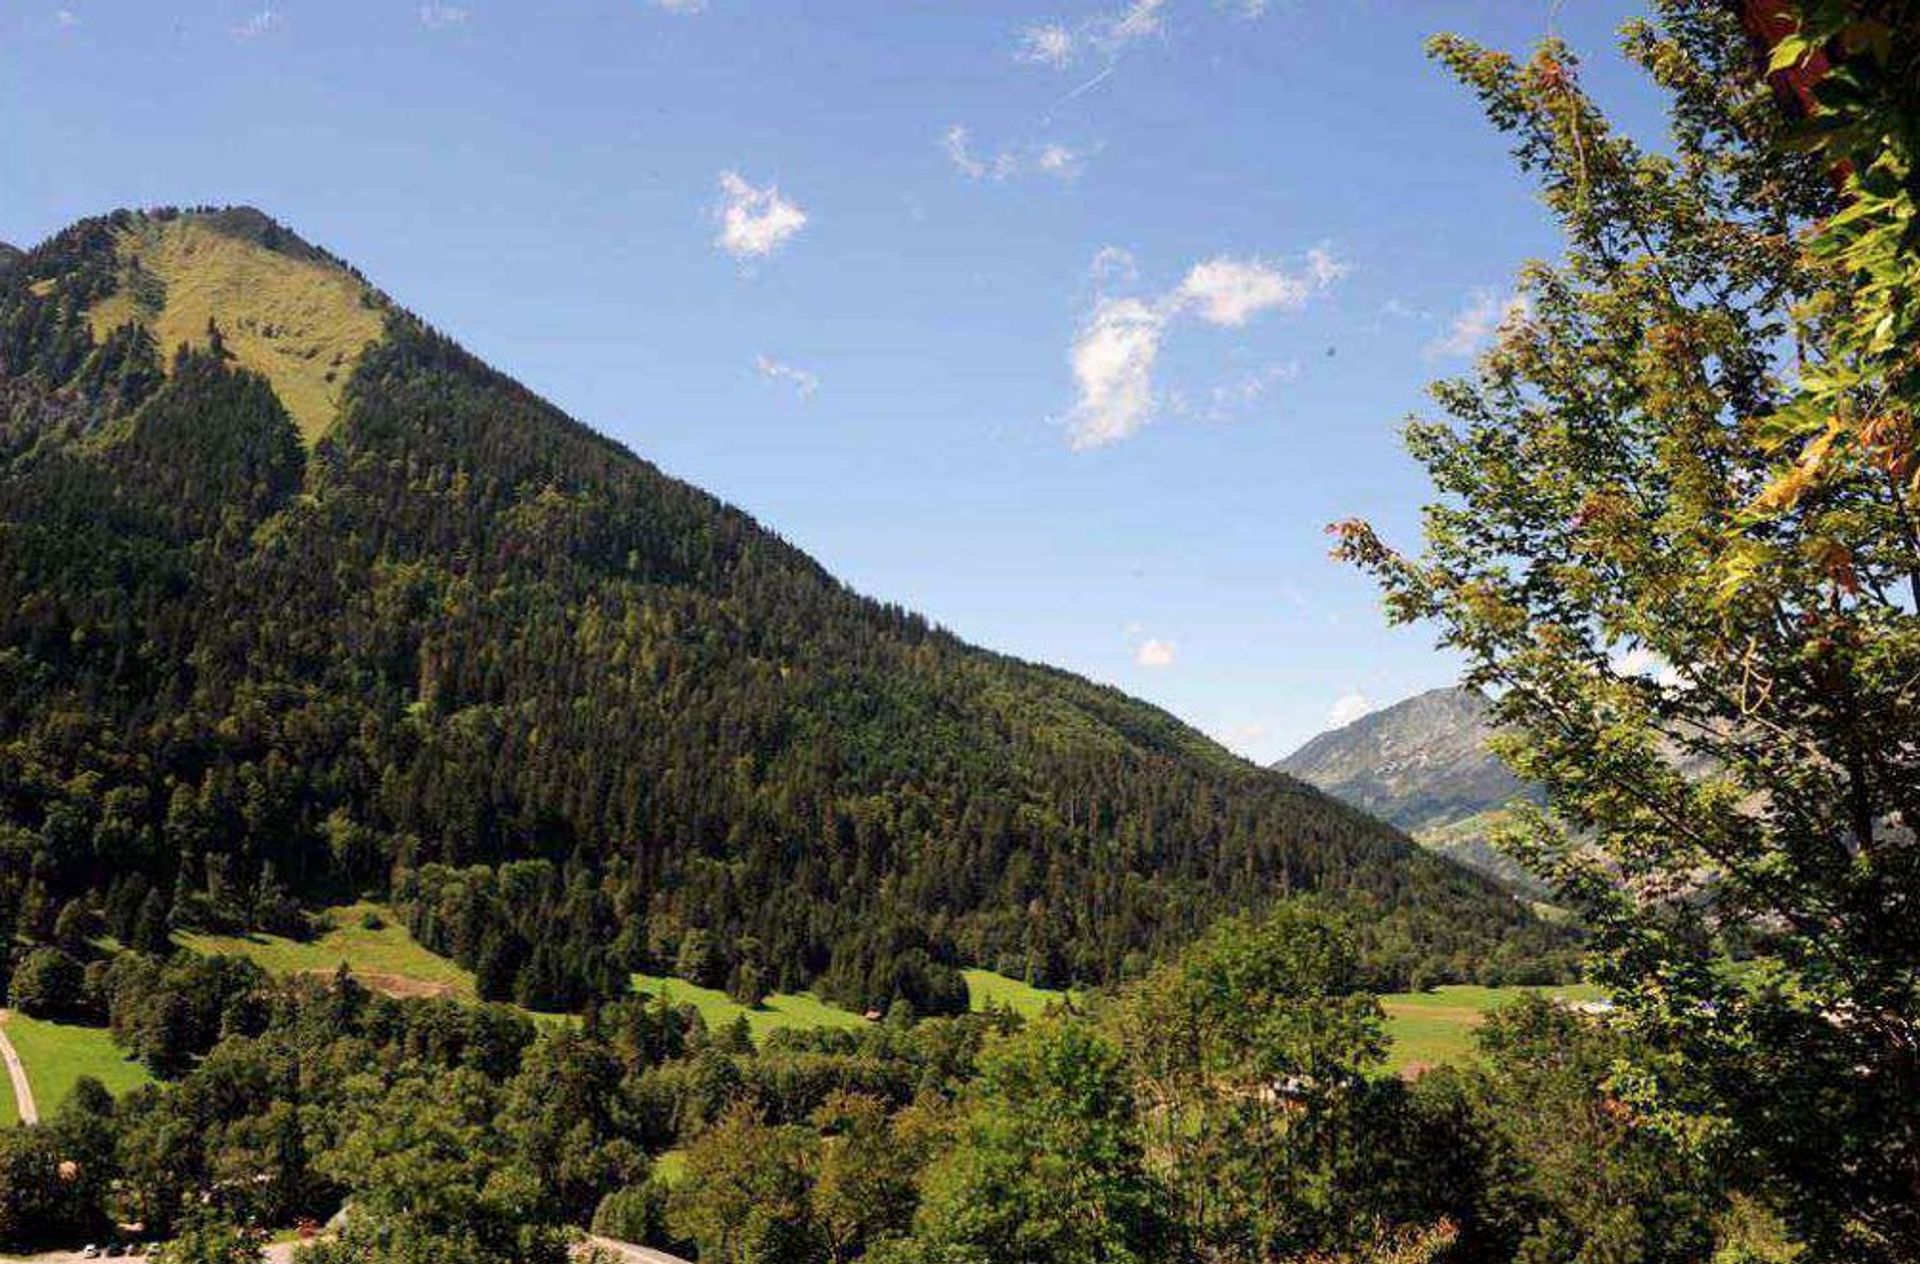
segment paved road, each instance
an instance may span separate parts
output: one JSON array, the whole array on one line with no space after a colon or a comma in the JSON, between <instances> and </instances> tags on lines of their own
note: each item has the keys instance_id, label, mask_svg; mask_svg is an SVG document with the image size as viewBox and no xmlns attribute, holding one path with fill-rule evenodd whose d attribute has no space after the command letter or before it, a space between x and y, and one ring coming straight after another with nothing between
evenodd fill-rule
<instances>
[{"instance_id":1,"label":"paved road","mask_svg":"<svg viewBox=\"0 0 1920 1264\"><path fill-rule=\"evenodd\" d=\"M10 1014L8 1010L0 1009L0 1059L4 1059L11 1081L20 1119L24 1124L36 1124L39 1120L38 1111L26 1073L14 1047L5 1034L4 1025Z\"/></svg>"}]
</instances>

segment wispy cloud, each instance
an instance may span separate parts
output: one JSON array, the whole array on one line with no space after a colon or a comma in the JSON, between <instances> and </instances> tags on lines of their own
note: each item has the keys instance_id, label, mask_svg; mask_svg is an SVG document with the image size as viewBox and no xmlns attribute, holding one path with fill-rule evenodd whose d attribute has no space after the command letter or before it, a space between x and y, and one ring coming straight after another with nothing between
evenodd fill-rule
<instances>
[{"instance_id":1,"label":"wispy cloud","mask_svg":"<svg viewBox=\"0 0 1920 1264\"><path fill-rule=\"evenodd\" d=\"M728 254L742 261L767 257L800 231L808 223L808 216L799 206L783 197L776 186L755 187L733 170L720 175L722 201L718 213L722 228L715 243Z\"/></svg>"},{"instance_id":2,"label":"wispy cloud","mask_svg":"<svg viewBox=\"0 0 1920 1264\"><path fill-rule=\"evenodd\" d=\"M696 14L704 11L707 6L707 0L651 0L655 6L665 12L685 15Z\"/></svg>"},{"instance_id":3,"label":"wispy cloud","mask_svg":"<svg viewBox=\"0 0 1920 1264\"><path fill-rule=\"evenodd\" d=\"M1472 356L1488 343L1507 323L1524 317L1529 309L1526 297L1516 294L1503 295L1492 287L1480 287L1475 289L1451 319L1446 329L1427 346L1428 356Z\"/></svg>"},{"instance_id":4,"label":"wispy cloud","mask_svg":"<svg viewBox=\"0 0 1920 1264\"><path fill-rule=\"evenodd\" d=\"M1353 691L1340 696L1329 709L1326 716L1326 722L1331 728L1343 727L1361 718L1376 708L1364 693Z\"/></svg>"},{"instance_id":5,"label":"wispy cloud","mask_svg":"<svg viewBox=\"0 0 1920 1264\"><path fill-rule=\"evenodd\" d=\"M63 8L55 10L53 17L54 24L63 29L69 29L79 26L81 21L79 17L69 10Z\"/></svg>"},{"instance_id":6,"label":"wispy cloud","mask_svg":"<svg viewBox=\"0 0 1920 1264\"><path fill-rule=\"evenodd\" d=\"M1070 63L1076 54L1076 39L1074 33L1061 23L1032 24L1022 29L1015 56L1018 60L1060 68Z\"/></svg>"},{"instance_id":7,"label":"wispy cloud","mask_svg":"<svg viewBox=\"0 0 1920 1264\"><path fill-rule=\"evenodd\" d=\"M272 8L265 8L231 28L231 34L238 40L253 40L280 29L284 24L280 14Z\"/></svg>"},{"instance_id":8,"label":"wispy cloud","mask_svg":"<svg viewBox=\"0 0 1920 1264\"><path fill-rule=\"evenodd\" d=\"M1346 267L1322 247L1309 252L1297 268L1262 260L1218 256L1193 266L1179 285L1166 294L1149 298L1104 293L1104 278L1117 274L1131 280L1132 257L1108 248L1095 257L1096 282L1103 289L1076 336L1069 357L1077 394L1067 420L1070 443L1077 450L1099 447L1130 437L1153 421L1159 402L1152 374L1167 330L1188 314L1215 326L1240 327L1265 310L1299 310L1346 272ZM1249 402L1288 372L1283 367L1237 385L1241 397ZM1231 406L1233 387L1214 398L1217 410Z\"/></svg>"},{"instance_id":9,"label":"wispy cloud","mask_svg":"<svg viewBox=\"0 0 1920 1264\"><path fill-rule=\"evenodd\" d=\"M1270 364L1245 373L1232 381L1214 386L1210 393L1211 406L1206 415L1209 420L1225 420L1260 401L1277 385L1295 381L1300 377L1301 367L1297 360Z\"/></svg>"},{"instance_id":10,"label":"wispy cloud","mask_svg":"<svg viewBox=\"0 0 1920 1264\"><path fill-rule=\"evenodd\" d=\"M421 25L430 29L439 29L462 25L468 21L470 15L468 10L458 5L438 3L426 3L419 8L418 15Z\"/></svg>"},{"instance_id":11,"label":"wispy cloud","mask_svg":"<svg viewBox=\"0 0 1920 1264\"><path fill-rule=\"evenodd\" d=\"M1154 638L1147 638L1138 647L1135 653L1135 661L1137 665L1150 669L1164 669L1172 666L1176 662L1177 654L1176 647L1172 642Z\"/></svg>"},{"instance_id":12,"label":"wispy cloud","mask_svg":"<svg viewBox=\"0 0 1920 1264\"><path fill-rule=\"evenodd\" d=\"M1108 245L1097 251L1089 267L1089 277L1097 289L1103 289L1112 284L1131 284L1138 280L1137 263L1132 253L1124 248Z\"/></svg>"},{"instance_id":13,"label":"wispy cloud","mask_svg":"<svg viewBox=\"0 0 1920 1264\"><path fill-rule=\"evenodd\" d=\"M760 375L770 380L789 384L802 399L810 399L820 387L820 380L814 372L772 358L765 355L756 357L756 369Z\"/></svg>"},{"instance_id":14,"label":"wispy cloud","mask_svg":"<svg viewBox=\"0 0 1920 1264\"><path fill-rule=\"evenodd\" d=\"M1104 59L1110 64L1131 48L1166 32L1168 0L1131 0L1123 6L1109 9L1072 24L1056 20L1028 24L1019 30L1014 55L1016 60L1063 70L1082 61ZM1247 19L1260 16L1267 9L1267 0L1231 0L1225 5Z\"/></svg>"},{"instance_id":15,"label":"wispy cloud","mask_svg":"<svg viewBox=\"0 0 1920 1264\"><path fill-rule=\"evenodd\" d=\"M1041 174L1061 180L1071 180L1081 169L1087 153L1058 143L1039 144L1020 149L1003 148L991 154L980 154L973 150L971 132L961 124L953 124L942 135L942 148L955 168L969 179L1002 181L1026 174Z\"/></svg>"}]
</instances>

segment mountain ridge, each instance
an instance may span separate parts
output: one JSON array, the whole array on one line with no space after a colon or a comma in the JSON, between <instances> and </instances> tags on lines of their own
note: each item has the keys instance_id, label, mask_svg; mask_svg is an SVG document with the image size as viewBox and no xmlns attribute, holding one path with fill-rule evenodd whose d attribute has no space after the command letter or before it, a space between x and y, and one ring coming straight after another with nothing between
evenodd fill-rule
<instances>
[{"instance_id":1,"label":"mountain ridge","mask_svg":"<svg viewBox=\"0 0 1920 1264\"><path fill-rule=\"evenodd\" d=\"M1487 838L1497 812L1516 800L1537 799L1537 792L1507 769L1486 744L1493 735L1490 703L1478 691L1456 685L1425 691L1316 736L1273 766L1408 831L1424 845L1534 895L1539 885L1516 863L1493 848Z\"/></svg>"},{"instance_id":2,"label":"mountain ridge","mask_svg":"<svg viewBox=\"0 0 1920 1264\"><path fill-rule=\"evenodd\" d=\"M0 536L19 561L0 585L0 735L11 740L15 791L0 804L0 844L34 880L19 896L38 917L79 901L125 937L151 916L171 924L272 925L319 895L373 893L396 900L422 943L477 969L483 993L564 1007L622 988L627 970L668 968L745 995L813 985L858 1007L904 997L921 1008L953 1007L960 963L1046 982L1101 982L1136 972L1221 913L1254 909L1284 893L1319 892L1351 905L1390 982L1431 958L1458 976L1519 968L1558 942L1497 888L1416 850L1404 835L1296 781L1242 761L1169 714L1073 674L973 647L902 608L859 596L774 532L566 415L389 302L349 267L251 208L113 213L57 233L0 276ZM329 357L318 335L373 310L380 331L297 416L281 387ZM280 260L351 281L291 294L288 327L231 297L235 274L291 277Z\"/></svg>"}]
</instances>

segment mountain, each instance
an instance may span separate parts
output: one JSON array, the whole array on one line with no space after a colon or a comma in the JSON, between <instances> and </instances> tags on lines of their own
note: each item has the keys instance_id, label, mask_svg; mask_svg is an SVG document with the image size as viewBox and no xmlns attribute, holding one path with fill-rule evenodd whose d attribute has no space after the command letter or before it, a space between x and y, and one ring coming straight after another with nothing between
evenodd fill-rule
<instances>
[{"instance_id":1,"label":"mountain","mask_svg":"<svg viewBox=\"0 0 1920 1264\"><path fill-rule=\"evenodd\" d=\"M1488 841L1491 814L1517 799L1532 797L1532 789L1513 775L1486 745L1493 733L1488 700L1476 690L1451 686L1422 693L1313 738L1274 767L1404 829L1434 850L1533 893L1537 887L1518 864L1496 851Z\"/></svg>"},{"instance_id":2,"label":"mountain","mask_svg":"<svg viewBox=\"0 0 1920 1264\"><path fill-rule=\"evenodd\" d=\"M1243 762L1164 712L1073 675L975 648L909 611L857 595L768 529L584 427L396 306L349 267L254 209L118 212L61 231L0 276L0 912L29 936L95 923L124 941L162 947L172 926L298 927L303 906L365 894L394 902L423 943L475 969L483 995L560 1008L624 989L628 970L669 970L746 995L809 987L858 1007L902 998L934 1011L965 1003L957 967L976 963L1043 983L1100 982L1137 972L1221 913L1315 891L1355 908L1379 978L1491 976L1539 968L1564 942L1491 882L1415 848L1401 832L1287 777Z\"/></svg>"}]
</instances>

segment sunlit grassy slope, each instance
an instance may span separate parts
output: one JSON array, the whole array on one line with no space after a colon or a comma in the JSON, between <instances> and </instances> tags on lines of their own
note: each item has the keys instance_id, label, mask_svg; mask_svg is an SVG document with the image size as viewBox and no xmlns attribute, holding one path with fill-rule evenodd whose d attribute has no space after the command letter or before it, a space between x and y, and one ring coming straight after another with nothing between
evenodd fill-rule
<instances>
[{"instance_id":1,"label":"sunlit grassy slope","mask_svg":"<svg viewBox=\"0 0 1920 1264\"><path fill-rule=\"evenodd\" d=\"M1049 1005L1066 1000L1068 994L1060 991L1037 987L995 972L982 969L966 969L961 972L968 987L970 1008L977 1012L993 1007L1007 1008L1028 1018L1040 1016Z\"/></svg>"},{"instance_id":2,"label":"sunlit grassy slope","mask_svg":"<svg viewBox=\"0 0 1920 1264\"><path fill-rule=\"evenodd\" d=\"M332 930L306 941L261 934L242 936L182 934L178 941L197 952L243 954L274 974L331 973L343 962L364 982L392 994L441 995L472 1001L475 995L471 973L417 944L390 910L371 904L354 904L325 911ZM1392 1043L1388 1065L1393 1069L1469 1060L1473 1056L1472 1033L1488 1012L1520 995L1526 989L1456 985L1425 992L1382 996ZM807 993L771 995L761 1007L746 1008L719 991L666 976L635 974L635 989L696 1006L711 1029L719 1029L744 1013L756 1041L781 1028L859 1027L863 1018ZM1002 1005L1033 1018L1066 994L1037 987L982 969L963 970L973 1010ZM1588 985L1547 988L1549 994L1576 1000L1596 998L1600 992ZM376 929L362 924L369 912L381 921Z\"/></svg>"},{"instance_id":3,"label":"sunlit grassy slope","mask_svg":"<svg viewBox=\"0 0 1920 1264\"><path fill-rule=\"evenodd\" d=\"M1394 1070L1470 1061L1474 1055L1472 1034L1489 1013L1532 989L1457 985L1437 988L1431 992L1394 994L1381 997L1391 1041L1388 1066ZM1595 986L1577 984L1537 990L1570 1000L1598 999L1602 994Z\"/></svg>"},{"instance_id":4,"label":"sunlit grassy slope","mask_svg":"<svg viewBox=\"0 0 1920 1264\"><path fill-rule=\"evenodd\" d=\"M665 995L671 1003L696 1006L710 1030L725 1027L744 1014L755 1041L781 1028L858 1027L864 1023L861 1016L829 1004L808 993L770 995L761 1006L749 1008L738 1003L719 990L701 987L681 979L637 973L632 979L636 990L652 995Z\"/></svg>"},{"instance_id":5,"label":"sunlit grassy slope","mask_svg":"<svg viewBox=\"0 0 1920 1264\"><path fill-rule=\"evenodd\" d=\"M343 388L367 345L382 336L383 316L366 285L342 269L316 259L294 257L220 229L198 217L184 216L167 221L143 220L121 237L122 283L118 292L97 304L89 314L96 339L129 320L139 320L152 331L166 364L180 343L205 347L209 317L217 314L222 338L238 363L267 377L310 446L336 418Z\"/></svg>"},{"instance_id":6,"label":"sunlit grassy slope","mask_svg":"<svg viewBox=\"0 0 1920 1264\"><path fill-rule=\"evenodd\" d=\"M4 1028L24 1064L42 1120L49 1119L71 1092L76 1082L83 1077L94 1077L116 1096L148 1081L149 1076L140 1064L130 1059L112 1041L107 1029L50 1022L15 1013L8 1018ZM17 1123L17 1109L9 1083L0 1075L0 1124Z\"/></svg>"},{"instance_id":7,"label":"sunlit grassy slope","mask_svg":"<svg viewBox=\"0 0 1920 1264\"><path fill-rule=\"evenodd\" d=\"M265 934L230 936L195 933L176 936L181 945L204 954L224 953L245 956L273 974L332 973L343 963L365 984L396 995L437 995L469 1000L476 999L472 973L420 946L388 909L368 903L329 908L324 915L333 928L312 940L296 940ZM376 928L364 924L369 913L380 923Z\"/></svg>"}]
</instances>

